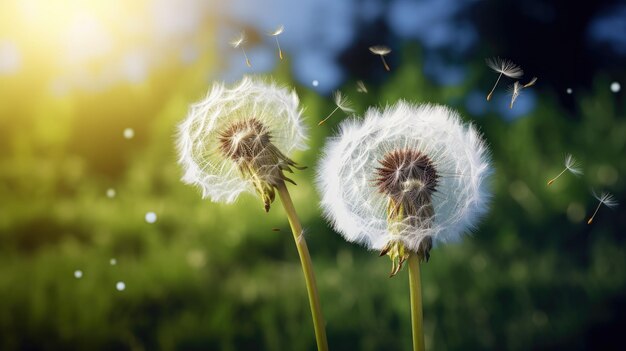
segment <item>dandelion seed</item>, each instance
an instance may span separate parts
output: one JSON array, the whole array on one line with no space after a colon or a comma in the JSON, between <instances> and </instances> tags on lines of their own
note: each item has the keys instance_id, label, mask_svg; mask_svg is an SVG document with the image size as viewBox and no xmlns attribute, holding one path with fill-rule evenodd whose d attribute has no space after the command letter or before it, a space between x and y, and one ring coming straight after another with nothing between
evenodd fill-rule
<instances>
[{"instance_id":1,"label":"dandelion seed","mask_svg":"<svg viewBox=\"0 0 626 351\"><path fill-rule=\"evenodd\" d=\"M279 57L282 61L283 57L283 56L281 48L279 43L278 36L283 33L284 29L284 25L280 25L276 30L269 34L269 35L274 37L275 38L278 49Z\"/></svg>"},{"instance_id":2,"label":"dandelion seed","mask_svg":"<svg viewBox=\"0 0 626 351\"><path fill-rule=\"evenodd\" d=\"M533 77L527 84L521 85L518 81L514 82L513 86L510 89L511 97L510 108L512 109L514 103L521 93L523 89L529 88L535 84L537 80L537 77Z\"/></svg>"},{"instance_id":3,"label":"dandelion seed","mask_svg":"<svg viewBox=\"0 0 626 351\"><path fill-rule=\"evenodd\" d=\"M553 179L549 180L547 184L548 186L555 182L561 175L567 171L571 173L576 176L582 175L583 171L579 168L579 165L575 158L570 154L567 154L564 163L565 168L555 177Z\"/></svg>"},{"instance_id":4,"label":"dandelion seed","mask_svg":"<svg viewBox=\"0 0 626 351\"><path fill-rule=\"evenodd\" d=\"M333 98L336 105L336 108L325 118L318 123L318 126L324 124L336 111L340 109L345 113L353 113L354 111L351 106L351 102L345 97L342 95L340 91L335 91L333 95Z\"/></svg>"},{"instance_id":5,"label":"dandelion seed","mask_svg":"<svg viewBox=\"0 0 626 351\"><path fill-rule=\"evenodd\" d=\"M368 91L363 81L361 80L360 80L356 82L357 88L357 92L362 93L368 93Z\"/></svg>"},{"instance_id":6,"label":"dandelion seed","mask_svg":"<svg viewBox=\"0 0 626 351\"><path fill-rule=\"evenodd\" d=\"M388 55L391 51L392 50L388 47L378 45L380 46L373 46L369 47L370 52L371 52L376 55L380 56L384 66L387 71L390 71L390 67L388 65L384 57L384 56Z\"/></svg>"},{"instance_id":7,"label":"dandelion seed","mask_svg":"<svg viewBox=\"0 0 626 351\"><path fill-rule=\"evenodd\" d=\"M248 67L252 67L252 66L244 48L243 44L244 44L246 40L245 33L241 32L239 36L233 40L230 43L233 48L237 48L241 47L245 60L246 64Z\"/></svg>"},{"instance_id":8,"label":"dandelion seed","mask_svg":"<svg viewBox=\"0 0 626 351\"><path fill-rule=\"evenodd\" d=\"M517 65L510 61L505 59L501 59L497 57L498 58L491 58L486 60L487 65L493 70L497 73L499 73L498 77L493 87L487 96L487 101L489 101L503 74L504 75L511 78L520 78L523 74L523 70Z\"/></svg>"},{"instance_id":9,"label":"dandelion seed","mask_svg":"<svg viewBox=\"0 0 626 351\"><path fill-rule=\"evenodd\" d=\"M596 194L595 191L592 191L594 198L596 198L599 202L593 214L587 223L592 225L593 220L599 209L602 205L604 205L609 208L613 208L617 206L618 204L613 195L607 192L604 192L600 195Z\"/></svg>"},{"instance_id":10,"label":"dandelion seed","mask_svg":"<svg viewBox=\"0 0 626 351\"><path fill-rule=\"evenodd\" d=\"M74 276L77 280L78 279L82 278L83 274L84 273L80 270L75 270L74 272Z\"/></svg>"},{"instance_id":11,"label":"dandelion seed","mask_svg":"<svg viewBox=\"0 0 626 351\"><path fill-rule=\"evenodd\" d=\"M611 83L610 88L611 92L616 93L618 93L621 89L620 83L615 81L616 82Z\"/></svg>"},{"instance_id":12,"label":"dandelion seed","mask_svg":"<svg viewBox=\"0 0 626 351\"><path fill-rule=\"evenodd\" d=\"M122 281L120 281L116 283L116 290L120 291L124 291L126 287L125 283Z\"/></svg>"}]
</instances>

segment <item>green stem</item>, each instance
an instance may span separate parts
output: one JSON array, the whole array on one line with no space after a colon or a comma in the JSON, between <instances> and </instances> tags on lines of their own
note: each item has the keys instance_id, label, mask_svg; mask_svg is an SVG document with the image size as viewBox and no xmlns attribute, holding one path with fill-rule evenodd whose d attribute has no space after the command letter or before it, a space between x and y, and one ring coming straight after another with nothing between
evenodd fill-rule
<instances>
[{"instance_id":1,"label":"green stem","mask_svg":"<svg viewBox=\"0 0 626 351\"><path fill-rule=\"evenodd\" d=\"M281 181L276 187L287 215L292 231L294 239L300 259L304 275L312 316L318 349L320 351L328 351L328 344L326 336L325 325L321 309L321 306L312 264L310 256L304 236L301 224L299 220L289 193L284 182Z\"/></svg>"},{"instance_id":2,"label":"green stem","mask_svg":"<svg viewBox=\"0 0 626 351\"><path fill-rule=\"evenodd\" d=\"M422 297L421 295L420 268L418 255L413 253L408 257L410 293L411 315L412 326L413 346L413 351L424 351L425 349L423 329Z\"/></svg>"}]
</instances>

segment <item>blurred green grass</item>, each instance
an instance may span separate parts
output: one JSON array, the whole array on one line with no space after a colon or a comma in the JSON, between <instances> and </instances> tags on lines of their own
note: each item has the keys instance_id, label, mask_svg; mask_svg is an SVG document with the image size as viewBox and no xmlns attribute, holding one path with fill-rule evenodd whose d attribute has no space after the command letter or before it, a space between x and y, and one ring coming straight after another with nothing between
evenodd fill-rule
<instances>
[{"instance_id":1,"label":"blurred green grass","mask_svg":"<svg viewBox=\"0 0 626 351\"><path fill-rule=\"evenodd\" d=\"M208 88L204 78L208 63L160 73L140 86L120 86L98 93L78 93L62 97L41 96L2 109L0 137L0 349L118 349L313 350L315 344L303 279L285 216L278 204L266 215L259 200L244 194L234 205L214 204L200 198L199 191L181 183L174 146L175 126L187 113L188 104L201 98ZM425 79L410 47L386 81L368 83L369 94L357 94L352 80L341 90L352 99L360 115L368 106L382 106L402 98L412 101L451 104L481 129L491 148L495 168L492 209L483 224L461 243L435 247L430 262L423 267L425 332L427 347L435 350L590 348L597 339L611 333L624 318L619 311L626 302L626 253L624 247L625 212L621 207L614 211L603 208L592 227L584 222L595 204L589 189L607 189L624 200L626 126L624 97L609 92L609 79L599 76L592 91L575 92L575 111L560 108L559 93L538 85L538 105L533 113L510 122L493 113L472 120L459 101L482 81L483 63L468 63L475 75L461 87L439 88ZM344 241L322 221L312 180L321 147L343 117L334 115L323 128L315 125L332 107L332 100L292 82L287 60L272 76L280 82L297 87L311 131L310 150L296 154L293 159L310 167L294 176L298 186L290 188L304 225L319 284L330 344L332 349L387 350L408 349L411 343L408 283L404 274L388 279L389 260ZM565 176L548 188L545 181L560 171L565 153L573 153L584 165L584 177ZM159 218L154 224L145 223L144 214L153 210ZM127 141L121 134L126 127L134 128L136 137ZM124 292L114 289L118 280L127 283ZM116 190L115 198L106 197L108 187ZM72 275L76 269L84 271L81 280Z\"/></svg>"}]
</instances>

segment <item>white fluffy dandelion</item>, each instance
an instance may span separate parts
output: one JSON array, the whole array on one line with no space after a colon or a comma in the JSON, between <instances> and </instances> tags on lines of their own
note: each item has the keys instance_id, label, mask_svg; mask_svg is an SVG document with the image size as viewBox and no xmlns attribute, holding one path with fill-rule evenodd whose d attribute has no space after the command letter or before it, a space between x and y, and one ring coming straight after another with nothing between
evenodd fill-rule
<instances>
[{"instance_id":1,"label":"white fluffy dandelion","mask_svg":"<svg viewBox=\"0 0 626 351\"><path fill-rule=\"evenodd\" d=\"M333 95L333 99L336 106L334 110L325 118L318 123L318 125L324 124L335 112L340 109L345 113L353 113L354 110L350 101L346 97L342 95L340 91L335 91Z\"/></svg>"},{"instance_id":2,"label":"white fluffy dandelion","mask_svg":"<svg viewBox=\"0 0 626 351\"><path fill-rule=\"evenodd\" d=\"M497 73L499 73L498 77L493 87L487 96L487 101L489 101L499 81L503 75L512 78L520 78L523 74L523 70L517 65L506 59L497 58L491 58L486 60L487 66Z\"/></svg>"},{"instance_id":3,"label":"white fluffy dandelion","mask_svg":"<svg viewBox=\"0 0 626 351\"><path fill-rule=\"evenodd\" d=\"M256 192L262 199L267 211L275 196L273 187L277 182L288 179L283 174L283 170L288 172L297 165L288 158L294 151L306 149L306 131L303 121L298 97L295 92L257 78L246 77L231 89L217 82L202 101L192 105L186 118L179 126L177 142L180 163L184 169L183 181L201 187L203 198L209 198L215 202L224 201L229 203L234 201L241 192Z\"/></svg>"},{"instance_id":4,"label":"white fluffy dandelion","mask_svg":"<svg viewBox=\"0 0 626 351\"><path fill-rule=\"evenodd\" d=\"M373 46L369 47L369 51L373 54L380 56L381 59L385 69L390 72L390 68L387 63L384 57L384 56L388 55L391 51L390 47L379 45L375 46Z\"/></svg>"},{"instance_id":5,"label":"white fluffy dandelion","mask_svg":"<svg viewBox=\"0 0 626 351\"><path fill-rule=\"evenodd\" d=\"M551 185L553 183L562 175L567 171L571 173L576 176L582 175L583 171L580 169L579 164L575 158L570 154L567 154L564 163L565 168L555 177L548 181L547 185Z\"/></svg>"},{"instance_id":6,"label":"white fluffy dandelion","mask_svg":"<svg viewBox=\"0 0 626 351\"><path fill-rule=\"evenodd\" d=\"M246 41L245 33L241 32L238 37L237 37L230 42L231 46L236 49L237 48L241 47L245 60L246 64L248 67L252 67L252 66L244 48L243 45Z\"/></svg>"},{"instance_id":7,"label":"white fluffy dandelion","mask_svg":"<svg viewBox=\"0 0 626 351\"><path fill-rule=\"evenodd\" d=\"M617 206L619 202L617 202L612 194L605 192L604 192L599 195L592 190L592 193L595 199L599 201L598 205L595 210L593 214L590 218L587 223L591 225L597 213L602 205L604 205L609 208L613 208Z\"/></svg>"},{"instance_id":8,"label":"white fluffy dandelion","mask_svg":"<svg viewBox=\"0 0 626 351\"><path fill-rule=\"evenodd\" d=\"M444 106L424 104L416 105L402 101L383 110L369 109L363 121L349 120L341 124L339 135L328 143L318 169L317 182L324 214L338 232L348 241L360 243L372 250L377 250L392 256L392 275L397 272L411 250L423 259L427 259L432 242L446 242L456 240L475 226L479 218L486 212L489 195L486 180L491 172L488 151L479 134L473 126L463 124L458 113Z\"/></svg>"}]
</instances>

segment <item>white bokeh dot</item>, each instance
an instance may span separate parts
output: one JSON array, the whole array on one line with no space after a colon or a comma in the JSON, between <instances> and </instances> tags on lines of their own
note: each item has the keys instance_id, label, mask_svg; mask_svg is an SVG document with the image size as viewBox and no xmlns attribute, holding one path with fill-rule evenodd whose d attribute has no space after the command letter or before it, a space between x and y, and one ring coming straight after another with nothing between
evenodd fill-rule
<instances>
[{"instance_id":1,"label":"white bokeh dot","mask_svg":"<svg viewBox=\"0 0 626 351\"><path fill-rule=\"evenodd\" d=\"M78 279L82 278L83 274L84 273L80 270L75 270L74 272L74 276L77 280Z\"/></svg>"},{"instance_id":2,"label":"white bokeh dot","mask_svg":"<svg viewBox=\"0 0 626 351\"><path fill-rule=\"evenodd\" d=\"M111 258L110 261L110 265L113 266L117 264L117 260L115 258Z\"/></svg>"},{"instance_id":3,"label":"white bokeh dot","mask_svg":"<svg viewBox=\"0 0 626 351\"><path fill-rule=\"evenodd\" d=\"M610 86L610 90L614 93L618 93L621 89L621 86L619 82L612 82Z\"/></svg>"},{"instance_id":4,"label":"white bokeh dot","mask_svg":"<svg viewBox=\"0 0 626 351\"><path fill-rule=\"evenodd\" d=\"M573 91L572 88L567 88L566 91L567 94L572 94Z\"/></svg>"},{"instance_id":5,"label":"white bokeh dot","mask_svg":"<svg viewBox=\"0 0 626 351\"><path fill-rule=\"evenodd\" d=\"M145 214L145 221L148 223L155 223L157 220L157 216L155 212L150 211Z\"/></svg>"},{"instance_id":6,"label":"white bokeh dot","mask_svg":"<svg viewBox=\"0 0 626 351\"><path fill-rule=\"evenodd\" d=\"M135 133L133 129L131 128L127 128L123 130L123 135L125 139L132 139L134 137Z\"/></svg>"},{"instance_id":7,"label":"white bokeh dot","mask_svg":"<svg viewBox=\"0 0 626 351\"><path fill-rule=\"evenodd\" d=\"M316 87L319 85L319 81L317 80L313 80L312 83L313 86Z\"/></svg>"},{"instance_id":8,"label":"white bokeh dot","mask_svg":"<svg viewBox=\"0 0 626 351\"><path fill-rule=\"evenodd\" d=\"M108 188L106 192L106 196L109 198L114 198L116 194L116 193L115 189L111 188Z\"/></svg>"},{"instance_id":9,"label":"white bokeh dot","mask_svg":"<svg viewBox=\"0 0 626 351\"><path fill-rule=\"evenodd\" d=\"M125 286L126 287L124 282L122 281L116 283L116 290L121 291L125 290Z\"/></svg>"}]
</instances>

